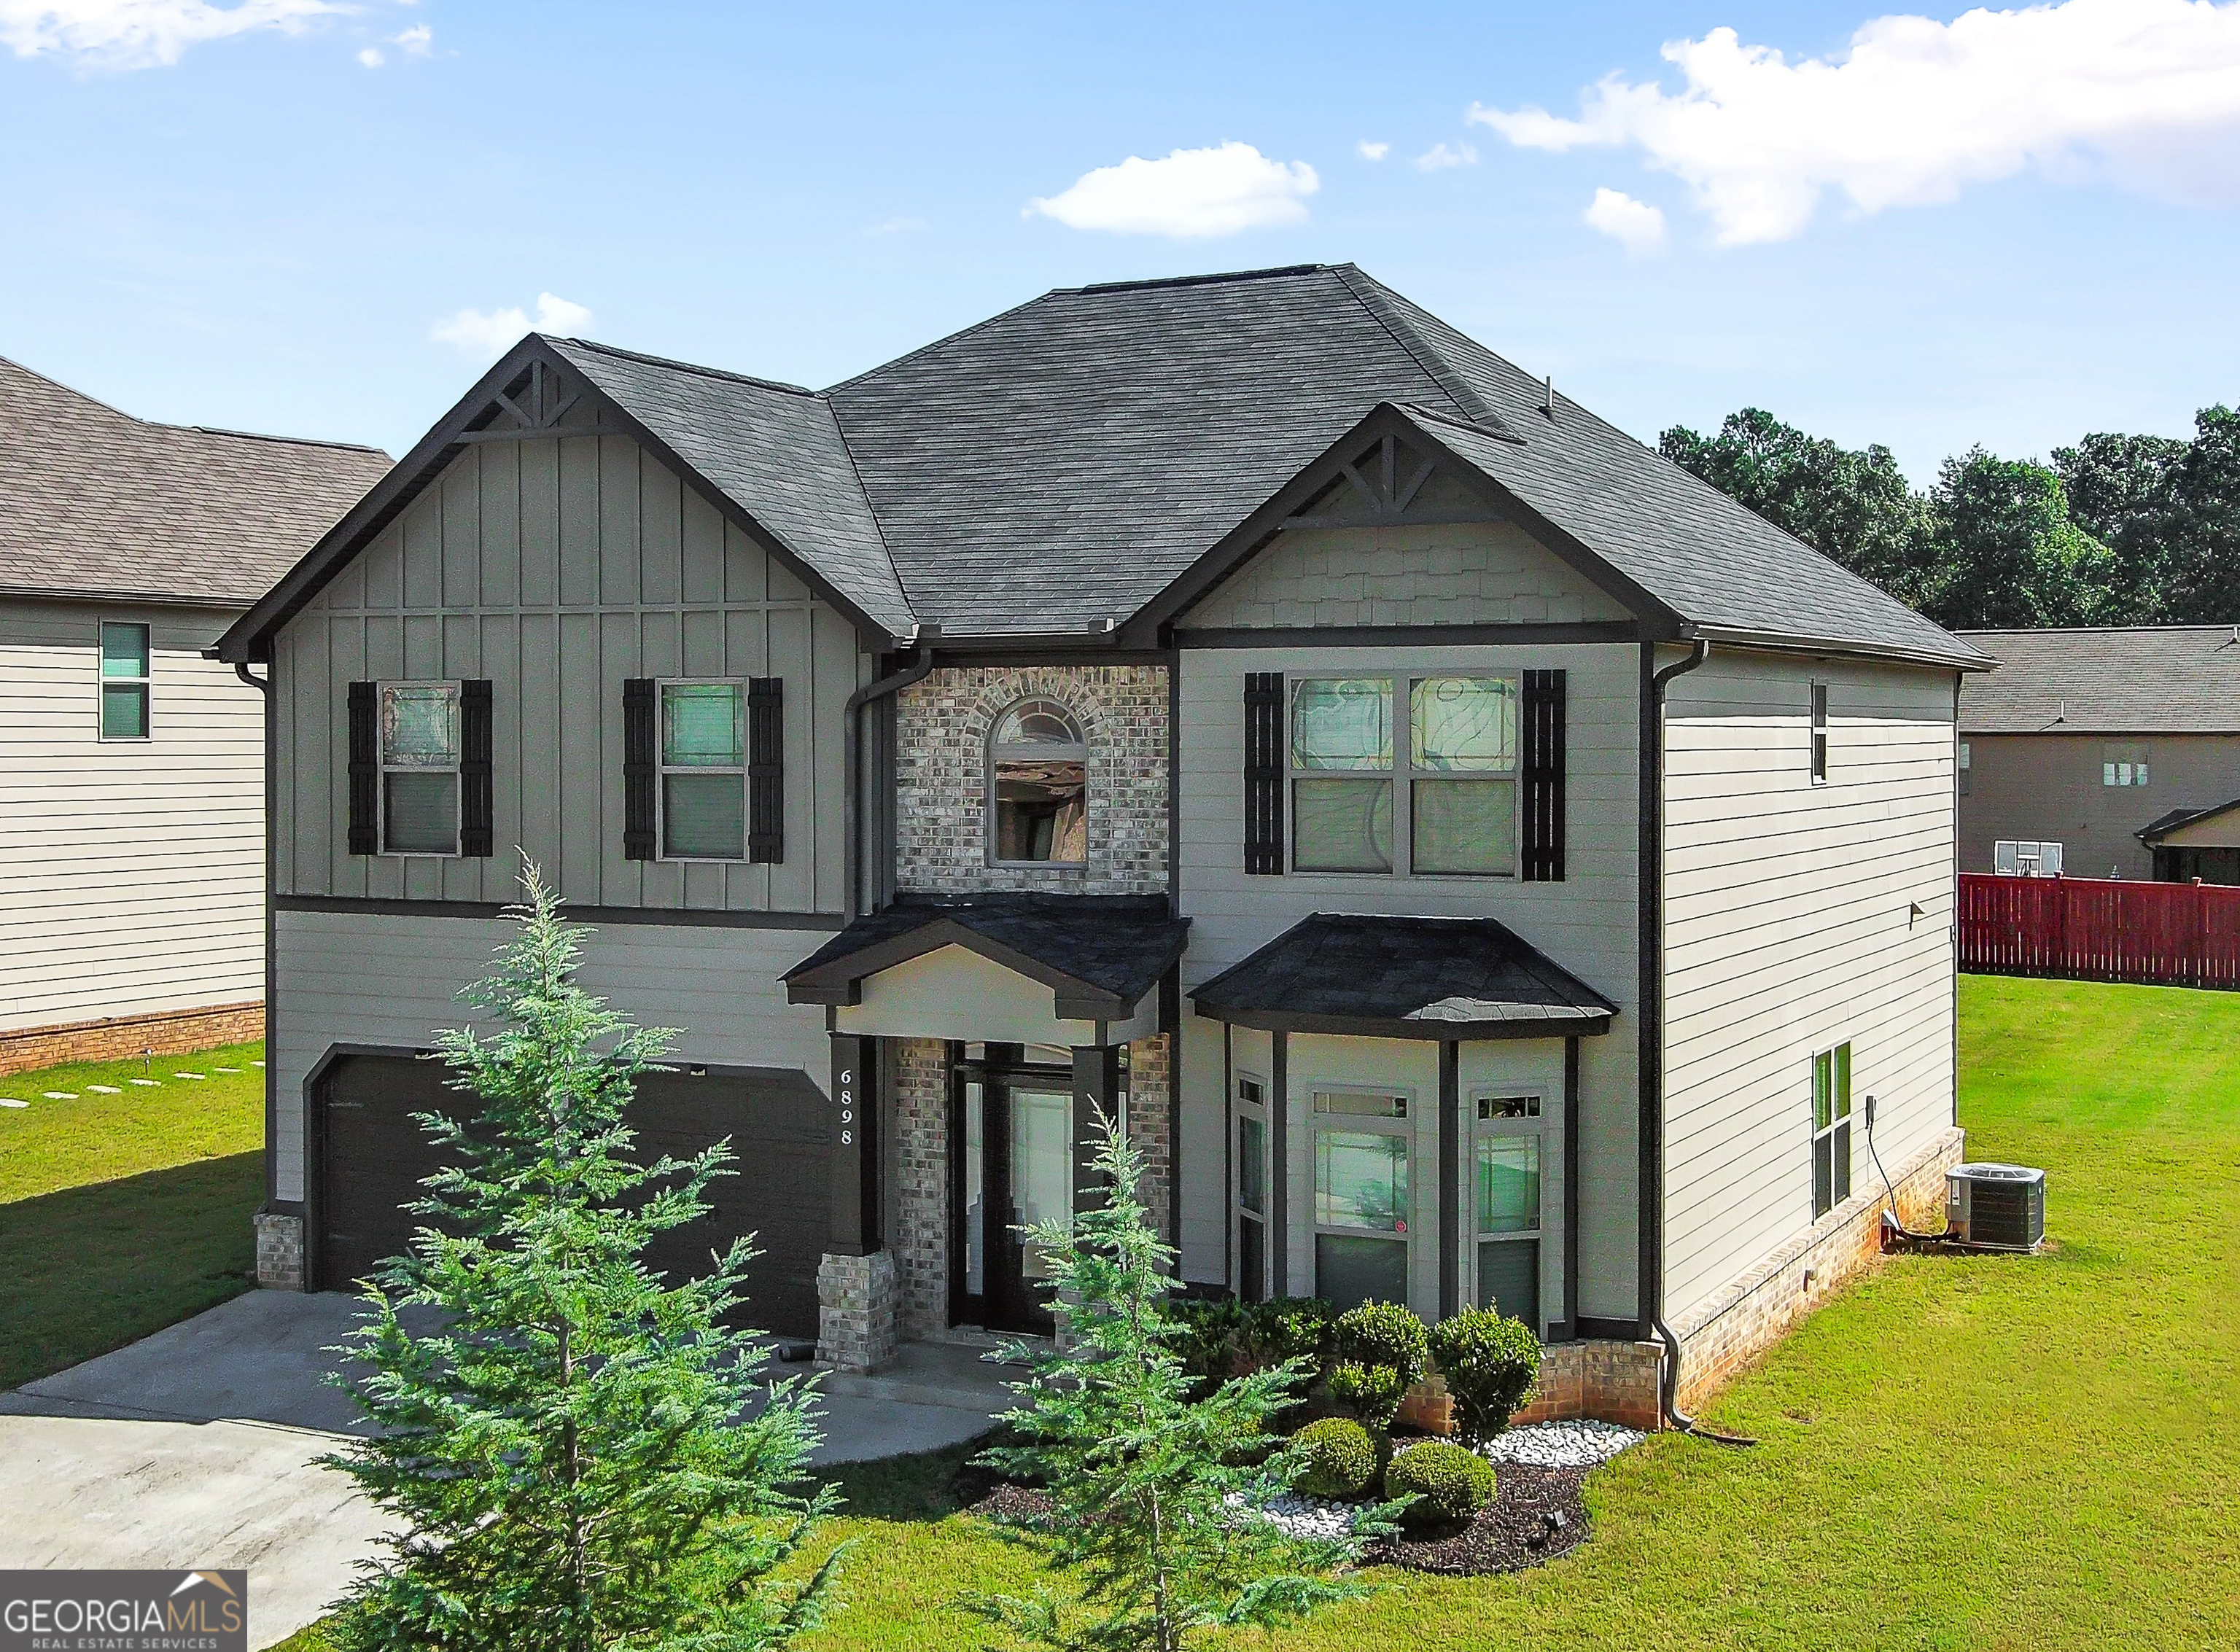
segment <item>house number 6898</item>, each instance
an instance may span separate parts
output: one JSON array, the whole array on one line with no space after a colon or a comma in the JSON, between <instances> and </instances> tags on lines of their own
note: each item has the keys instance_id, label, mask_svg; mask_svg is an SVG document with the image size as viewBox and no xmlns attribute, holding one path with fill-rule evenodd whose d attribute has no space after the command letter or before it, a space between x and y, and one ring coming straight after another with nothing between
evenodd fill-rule
<instances>
[{"instance_id":1,"label":"house number 6898","mask_svg":"<svg viewBox=\"0 0 2240 1652\"><path fill-rule=\"evenodd\" d=\"M852 1069L843 1069L838 1076L839 1084L838 1098L840 1111L840 1143L843 1146L852 1145L852 1131L850 1128L853 1119Z\"/></svg>"}]
</instances>

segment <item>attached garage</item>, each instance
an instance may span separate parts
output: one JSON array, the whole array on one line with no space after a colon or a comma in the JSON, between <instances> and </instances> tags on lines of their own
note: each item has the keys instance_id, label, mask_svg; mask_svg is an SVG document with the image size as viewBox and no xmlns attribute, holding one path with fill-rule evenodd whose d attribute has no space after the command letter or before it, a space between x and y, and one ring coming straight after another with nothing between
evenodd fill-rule
<instances>
[{"instance_id":1,"label":"attached garage","mask_svg":"<svg viewBox=\"0 0 2240 1652\"><path fill-rule=\"evenodd\" d=\"M667 1236L649 1255L652 1266L677 1278L705 1272L710 1255L750 1233L761 1253L749 1272L748 1322L778 1334L813 1338L817 1329L817 1270L826 1245L830 1222L831 1109L816 1084L800 1071L710 1069L650 1075L642 1082L630 1115L641 1156L686 1156L728 1136L736 1161L706 1190L711 1215ZM349 1289L382 1258L403 1249L418 1219L403 1209L436 1164L435 1154L410 1115L457 1109L464 1098L445 1087L442 1063L404 1056L360 1055L340 1057L327 1067L317 1084L318 1166L314 1210L316 1281L319 1289Z\"/></svg>"}]
</instances>

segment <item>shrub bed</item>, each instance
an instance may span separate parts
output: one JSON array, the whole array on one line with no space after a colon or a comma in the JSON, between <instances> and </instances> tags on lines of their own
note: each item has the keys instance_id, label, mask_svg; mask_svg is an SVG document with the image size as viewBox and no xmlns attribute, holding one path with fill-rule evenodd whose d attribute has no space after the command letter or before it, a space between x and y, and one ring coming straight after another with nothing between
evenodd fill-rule
<instances>
[{"instance_id":1,"label":"shrub bed","mask_svg":"<svg viewBox=\"0 0 2240 1652\"><path fill-rule=\"evenodd\" d=\"M1497 1485L1493 1466L1469 1449L1443 1441L1424 1440L1403 1448L1394 1455L1385 1472L1384 1489L1388 1499L1416 1498L1402 1513L1402 1522L1413 1525L1470 1519L1492 1501Z\"/></svg>"}]
</instances>

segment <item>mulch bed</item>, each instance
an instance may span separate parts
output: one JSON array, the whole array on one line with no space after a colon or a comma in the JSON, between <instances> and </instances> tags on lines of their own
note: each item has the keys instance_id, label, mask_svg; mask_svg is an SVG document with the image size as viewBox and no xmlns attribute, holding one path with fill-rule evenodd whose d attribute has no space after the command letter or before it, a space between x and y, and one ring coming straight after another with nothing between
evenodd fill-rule
<instances>
[{"instance_id":1,"label":"mulch bed","mask_svg":"<svg viewBox=\"0 0 2240 1652\"><path fill-rule=\"evenodd\" d=\"M1503 1463L1497 1466L1495 1501L1466 1525L1403 1528L1398 1535L1370 1545L1364 1562L1447 1575L1483 1575L1512 1571L1543 1563L1576 1547L1589 1535L1589 1523L1580 1489L1589 1469Z\"/></svg>"},{"instance_id":2,"label":"mulch bed","mask_svg":"<svg viewBox=\"0 0 2240 1652\"><path fill-rule=\"evenodd\" d=\"M1363 1562L1445 1575L1467 1576L1506 1573L1537 1565L1569 1551L1589 1536L1589 1523L1580 1489L1588 1470L1505 1463L1497 1467L1496 1500L1468 1524L1403 1528L1398 1535L1371 1544ZM1048 1517L1052 1505L1048 1492L1037 1489L1000 1482L964 1512L1030 1528Z\"/></svg>"}]
</instances>

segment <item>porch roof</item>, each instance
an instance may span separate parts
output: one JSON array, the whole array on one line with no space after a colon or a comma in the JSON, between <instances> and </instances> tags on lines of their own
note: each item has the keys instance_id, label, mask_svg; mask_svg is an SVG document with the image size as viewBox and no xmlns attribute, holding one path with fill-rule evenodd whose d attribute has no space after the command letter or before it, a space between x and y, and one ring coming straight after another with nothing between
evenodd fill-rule
<instances>
[{"instance_id":1,"label":"porch roof","mask_svg":"<svg viewBox=\"0 0 2240 1652\"><path fill-rule=\"evenodd\" d=\"M1607 1032L1617 1006L1496 920L1317 914L1307 917L1232 968L1195 988L1190 995L1198 1013L1213 1019L1264 1029L1455 1041L1597 1035Z\"/></svg>"},{"instance_id":2,"label":"porch roof","mask_svg":"<svg viewBox=\"0 0 2240 1652\"><path fill-rule=\"evenodd\" d=\"M1181 956L1190 920L1172 916L1165 897L1066 896L1023 892L993 892L956 896L911 896L857 920L783 976L790 1003L850 1005L860 1003L864 979L950 945L959 946L1054 989L1058 1016L1083 1020L1125 1020Z\"/></svg>"}]
</instances>

